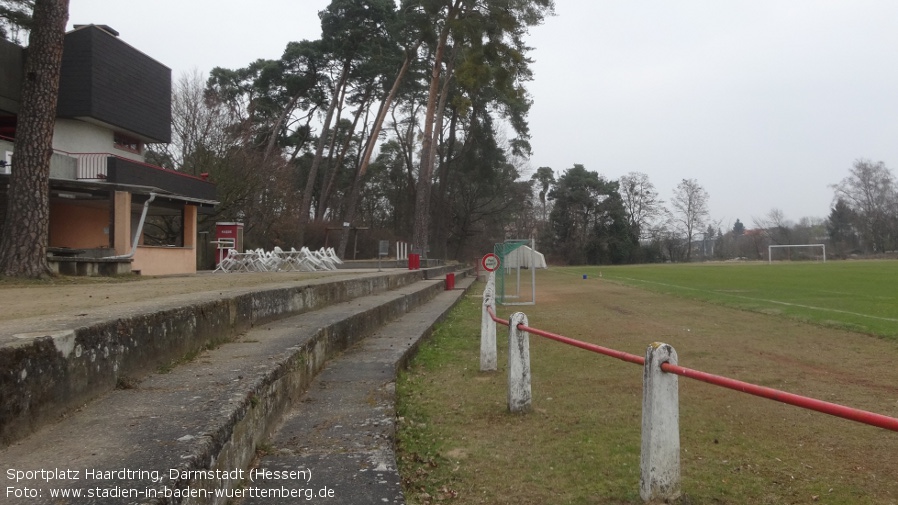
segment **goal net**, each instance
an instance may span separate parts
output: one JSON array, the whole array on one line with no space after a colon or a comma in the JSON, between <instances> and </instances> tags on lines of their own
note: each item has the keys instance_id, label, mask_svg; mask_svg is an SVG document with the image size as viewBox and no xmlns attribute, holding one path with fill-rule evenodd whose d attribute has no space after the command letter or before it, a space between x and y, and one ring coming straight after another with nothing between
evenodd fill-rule
<instances>
[{"instance_id":1,"label":"goal net","mask_svg":"<svg viewBox=\"0 0 898 505\"><path fill-rule=\"evenodd\" d=\"M545 268L545 261L542 255L535 251L533 239L516 239L503 242L495 245L494 252L499 258L500 266L496 274L496 302L505 305L535 305L536 276L536 268Z\"/></svg>"},{"instance_id":2,"label":"goal net","mask_svg":"<svg viewBox=\"0 0 898 505\"><path fill-rule=\"evenodd\" d=\"M768 245L768 262L779 261L826 261L826 248L825 244L795 244L791 245Z\"/></svg>"}]
</instances>

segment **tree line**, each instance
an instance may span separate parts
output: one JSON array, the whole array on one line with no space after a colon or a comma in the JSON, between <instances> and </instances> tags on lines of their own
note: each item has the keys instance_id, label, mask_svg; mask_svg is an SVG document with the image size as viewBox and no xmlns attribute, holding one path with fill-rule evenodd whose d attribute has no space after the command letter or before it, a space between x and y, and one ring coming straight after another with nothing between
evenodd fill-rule
<instances>
[{"instance_id":1,"label":"tree line","mask_svg":"<svg viewBox=\"0 0 898 505\"><path fill-rule=\"evenodd\" d=\"M834 192L832 205L826 218L805 217L796 222L787 219L781 210L774 208L761 218L754 218L752 229L746 229L739 220L729 233L718 233L715 244L719 246L717 258L743 257L749 259L767 259L768 245L825 244L828 258L883 257L898 251L898 190L894 173L881 161L875 162L865 159L856 159L842 181L829 185ZM774 258L811 259L821 256L820 250L810 249L792 249L779 252Z\"/></svg>"},{"instance_id":2,"label":"tree line","mask_svg":"<svg viewBox=\"0 0 898 505\"><path fill-rule=\"evenodd\" d=\"M898 188L894 174L884 163L860 159L854 162L846 178L830 186L835 193L828 218L805 217L796 222L787 219L782 210L774 208L762 216L753 218L748 227L739 219L724 229L722 222L711 219L708 205L710 195L695 179L683 179L674 190L669 202L663 201L646 174L635 171L612 181L578 164L556 176L551 167L539 167L532 176L535 231L543 250L555 262L571 264L608 264L713 260L768 260L769 245L792 245L825 244L828 257L875 257L898 251ZM820 259L823 248L777 250L774 259Z\"/></svg>"},{"instance_id":3,"label":"tree line","mask_svg":"<svg viewBox=\"0 0 898 505\"><path fill-rule=\"evenodd\" d=\"M675 189L668 207L647 175L640 172L633 172L612 181L578 163L556 176L551 167L539 167L531 178L534 189L534 205L537 216L535 230L543 250L555 262L571 264L610 264L692 260L695 250L691 245L704 233L709 220L709 193L694 179L682 179Z\"/></svg>"},{"instance_id":4,"label":"tree line","mask_svg":"<svg viewBox=\"0 0 898 505\"><path fill-rule=\"evenodd\" d=\"M330 239L341 257L353 257L349 250L352 229L360 228L359 255L373 257L377 240L404 240L428 256L468 259L501 237L528 204L530 185L520 180L530 148L527 115L532 102L525 85L532 77L525 33L553 13L553 0L402 0L334 0L320 13L321 39L290 42L279 59L259 59L237 69L214 68L209 76L182 75L173 86L173 143L154 147L149 162L195 174L207 174L218 185L221 207L205 221L244 221L246 244L251 247L322 245Z\"/></svg>"},{"instance_id":5,"label":"tree line","mask_svg":"<svg viewBox=\"0 0 898 505\"><path fill-rule=\"evenodd\" d=\"M216 221L243 221L247 247L321 246L336 227L340 256L354 256L346 251L352 229L368 230L359 241L362 256L374 256L376 239L409 241L414 249L432 257L467 258L489 246L509 228L528 200L529 184L519 180L530 149L527 117L532 101L525 86L532 76L525 37L528 29L554 14L554 0L333 0L320 14L321 38L288 43L278 59L259 59L237 69L215 68L208 76L182 75L173 86L173 143L148 147L147 162L195 175L204 175L217 184L220 204L213 215L201 216L200 228L209 231ZM52 8L65 23L69 2L60 0L3 0L0 37L19 40L30 30L29 43L34 50L35 36L51 32L57 37L51 47L57 67L64 26L46 24L38 14ZM45 218L29 233L29 257L5 255L13 265L0 265L7 275L47 275ZM48 201L47 177L49 161L38 161L41 168L25 171L24 151L17 148L18 179L27 179L39 201ZM161 220L148 224L149 241L177 233L178 222ZM12 242L23 235L15 219L7 219L2 240ZM19 268L27 261L37 268Z\"/></svg>"},{"instance_id":6,"label":"tree line","mask_svg":"<svg viewBox=\"0 0 898 505\"><path fill-rule=\"evenodd\" d=\"M898 201L893 174L882 164L858 159L847 178L833 186L835 196L829 219L791 223L775 208L748 229L739 220L727 231L709 218L709 193L694 179L682 179L666 204L645 173L633 172L612 181L578 164L558 174L549 167L539 167L529 180L525 176L530 149L527 116L532 102L525 85L532 77L525 34L553 13L553 0L333 0L320 14L321 38L288 43L279 59L257 59L238 69L216 68L207 76L194 73L180 76L172 86L172 143L150 146L147 161L193 175L206 175L217 184L220 204L212 215L201 216L200 227L210 231L216 221L243 221L247 247L319 247L333 239L341 257L353 257L357 251L348 251L352 229L357 230L360 257L374 257L377 240L404 240L428 256L470 260L504 239L536 237L542 250L558 263L601 264L763 257L767 245L827 240L841 256L856 253L879 254L898 247ZM53 10L54 25L25 15L30 0L3 0L2 5L24 6L0 22L0 38L22 37L22 32L58 34L46 52L58 60L67 5L65 0L35 0L34 12ZM7 218L2 239L46 247L44 204L29 202L40 215L30 224ZM26 152L17 148L18 174L35 186L26 192L46 203L46 169L25 170ZM44 267L24 269L9 264L46 257L46 252L4 254L2 269L8 275L45 273ZM178 221L159 220L147 230L159 238L180 234ZM42 121L52 119L52 109L45 110Z\"/></svg>"}]
</instances>

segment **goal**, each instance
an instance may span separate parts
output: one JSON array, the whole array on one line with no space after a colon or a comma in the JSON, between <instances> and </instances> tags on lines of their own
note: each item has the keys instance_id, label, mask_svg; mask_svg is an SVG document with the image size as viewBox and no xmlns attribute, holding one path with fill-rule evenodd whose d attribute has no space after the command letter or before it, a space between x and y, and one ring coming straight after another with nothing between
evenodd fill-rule
<instances>
[{"instance_id":1,"label":"goal","mask_svg":"<svg viewBox=\"0 0 898 505\"><path fill-rule=\"evenodd\" d=\"M544 259L540 253L536 252L534 240L530 239L512 239L495 245L494 252L500 261L500 268L496 275L496 299L499 304L506 305L534 305L536 297L536 281L535 272L537 268L545 268ZM529 270L529 275L522 275L522 269Z\"/></svg>"},{"instance_id":2,"label":"goal","mask_svg":"<svg viewBox=\"0 0 898 505\"><path fill-rule=\"evenodd\" d=\"M795 244L791 245L768 245L768 263L774 262L774 250L782 250L784 254L778 254L776 259L792 261L797 260L805 260L826 262L826 248L825 244ZM799 249L793 252L792 248Z\"/></svg>"}]
</instances>

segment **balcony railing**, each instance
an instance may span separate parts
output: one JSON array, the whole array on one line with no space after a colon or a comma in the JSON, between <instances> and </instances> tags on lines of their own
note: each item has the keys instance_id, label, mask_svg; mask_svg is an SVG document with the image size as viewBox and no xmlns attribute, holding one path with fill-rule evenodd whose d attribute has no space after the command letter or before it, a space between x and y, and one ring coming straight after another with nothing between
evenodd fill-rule
<instances>
[{"instance_id":1,"label":"balcony railing","mask_svg":"<svg viewBox=\"0 0 898 505\"><path fill-rule=\"evenodd\" d=\"M107 174L108 158L112 155L105 153L66 153L67 155L77 159L77 174L76 178L79 180L106 180Z\"/></svg>"},{"instance_id":2,"label":"balcony railing","mask_svg":"<svg viewBox=\"0 0 898 505\"><path fill-rule=\"evenodd\" d=\"M204 174L200 177L107 153L73 153L54 149L51 165L51 178L73 180L98 181L122 184L155 187L172 193L210 202L216 200L215 185L207 180ZM0 155L5 156L6 152L12 153L14 146L14 139L0 136ZM12 170L16 169L13 162Z\"/></svg>"}]
</instances>

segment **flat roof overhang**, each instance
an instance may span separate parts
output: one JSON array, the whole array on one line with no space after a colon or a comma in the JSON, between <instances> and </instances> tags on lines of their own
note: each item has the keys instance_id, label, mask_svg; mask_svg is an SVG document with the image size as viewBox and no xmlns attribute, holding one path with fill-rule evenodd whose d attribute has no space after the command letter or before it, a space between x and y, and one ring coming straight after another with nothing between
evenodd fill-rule
<instances>
[{"instance_id":1,"label":"flat roof overhang","mask_svg":"<svg viewBox=\"0 0 898 505\"><path fill-rule=\"evenodd\" d=\"M151 194L156 194L154 202L166 202L174 204L188 204L195 205L205 210L211 210L221 202L175 194L152 186L147 186L91 181L51 178L49 182L50 190L50 197L52 201L61 201L103 204L107 204L111 195L117 191L128 192L141 198L133 199L133 203L141 205L149 198ZM8 190L10 175L0 173L0 184L3 190Z\"/></svg>"}]
</instances>

